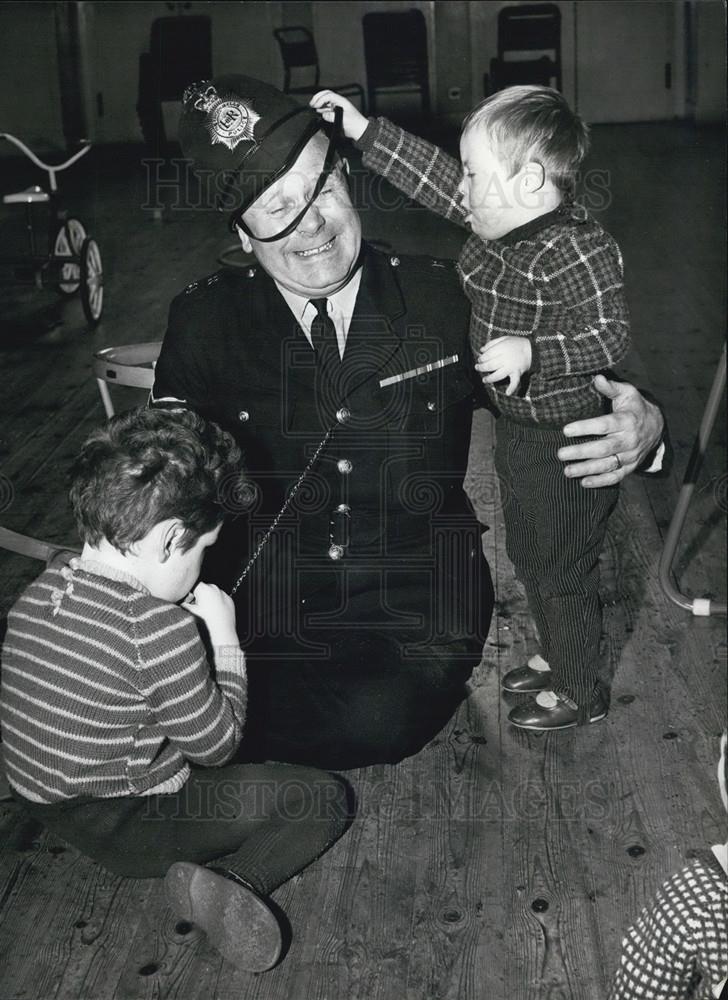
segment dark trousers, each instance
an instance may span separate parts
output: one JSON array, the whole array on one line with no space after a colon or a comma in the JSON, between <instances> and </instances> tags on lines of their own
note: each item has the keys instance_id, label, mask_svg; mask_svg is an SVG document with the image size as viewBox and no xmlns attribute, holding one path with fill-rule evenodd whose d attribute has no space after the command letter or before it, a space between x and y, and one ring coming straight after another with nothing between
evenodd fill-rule
<instances>
[{"instance_id":1,"label":"dark trousers","mask_svg":"<svg viewBox=\"0 0 728 1000\"><path fill-rule=\"evenodd\" d=\"M480 660L494 602L490 571L482 555L481 530L477 528L457 535L450 533L462 543L452 556L449 573L434 581L415 569L410 570L406 586L390 586L383 594L378 587L365 588L341 602L347 617L335 628L307 629L301 633L309 643L318 642L326 654L316 659L294 658L279 654L274 641L265 659L266 641L259 642L248 655L249 721L237 756L240 761L273 759L345 770L377 763L395 763L418 752L443 728L467 694L467 680ZM401 626L395 628L365 623L382 616L384 606L390 614L422 621L417 628ZM323 608L337 607L337 601L325 590ZM315 604L315 595L307 600L307 608Z\"/></svg>"},{"instance_id":2,"label":"dark trousers","mask_svg":"<svg viewBox=\"0 0 728 1000\"><path fill-rule=\"evenodd\" d=\"M345 632L334 640L331 660L310 662L281 659L258 665L249 660L249 703L256 708L237 754L240 760L276 759L346 769L378 763L395 763L418 752L445 725L467 693L466 683L475 664L480 660L482 646L471 652L470 643L453 641L442 649L440 660L405 659L402 652L403 637L361 632Z\"/></svg>"},{"instance_id":3,"label":"dark trousers","mask_svg":"<svg viewBox=\"0 0 728 1000\"><path fill-rule=\"evenodd\" d=\"M597 681L602 612L599 594L599 559L609 517L618 499L618 486L586 490L577 479L566 478L556 452L564 445L578 443L583 439L566 438L558 429L519 425L501 416L497 424L496 467L499 476L506 532L506 548L519 580L523 583L541 640L542 653L553 671L553 690L575 702L580 710L580 723L587 720L591 697Z\"/></svg>"},{"instance_id":4,"label":"dark trousers","mask_svg":"<svg viewBox=\"0 0 728 1000\"><path fill-rule=\"evenodd\" d=\"M101 799L74 799L50 805L35 804L15 794L27 812L50 830L113 873L134 878L163 877L172 863L182 861L204 864L211 861L233 871L265 896L322 854L344 831L350 814L348 788L341 779L323 772L297 766L254 764L205 769L196 767L184 787L175 794Z\"/></svg>"}]
</instances>

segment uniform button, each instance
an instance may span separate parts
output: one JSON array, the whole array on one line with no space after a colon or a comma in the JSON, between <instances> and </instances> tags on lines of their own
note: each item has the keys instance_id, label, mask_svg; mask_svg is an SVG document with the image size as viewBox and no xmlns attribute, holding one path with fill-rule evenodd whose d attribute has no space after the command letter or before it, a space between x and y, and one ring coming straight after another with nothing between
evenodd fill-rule
<instances>
[{"instance_id":1,"label":"uniform button","mask_svg":"<svg viewBox=\"0 0 728 1000\"><path fill-rule=\"evenodd\" d=\"M400 258L396 256L391 256L390 261L391 266L395 267L399 266L400 262Z\"/></svg>"},{"instance_id":2,"label":"uniform button","mask_svg":"<svg viewBox=\"0 0 728 1000\"><path fill-rule=\"evenodd\" d=\"M239 422L243 423L247 422L250 418L249 412L245 410L241 410L238 414L238 418Z\"/></svg>"},{"instance_id":3,"label":"uniform button","mask_svg":"<svg viewBox=\"0 0 728 1000\"><path fill-rule=\"evenodd\" d=\"M252 268L248 268L246 273L248 278L252 278L256 276L256 272L255 268L251 267Z\"/></svg>"},{"instance_id":4,"label":"uniform button","mask_svg":"<svg viewBox=\"0 0 728 1000\"><path fill-rule=\"evenodd\" d=\"M338 471L342 474L349 474L353 469L353 463L348 459L341 459L337 461L337 467Z\"/></svg>"},{"instance_id":5,"label":"uniform button","mask_svg":"<svg viewBox=\"0 0 728 1000\"><path fill-rule=\"evenodd\" d=\"M437 409L436 403L433 401L428 401L426 405L428 411L433 412Z\"/></svg>"},{"instance_id":6,"label":"uniform button","mask_svg":"<svg viewBox=\"0 0 728 1000\"><path fill-rule=\"evenodd\" d=\"M335 561L340 560L344 555L344 550L343 546L334 544L329 547L328 554L329 558Z\"/></svg>"},{"instance_id":7,"label":"uniform button","mask_svg":"<svg viewBox=\"0 0 728 1000\"><path fill-rule=\"evenodd\" d=\"M335 508L335 513L342 514L350 514L351 508L348 504L342 503Z\"/></svg>"},{"instance_id":8,"label":"uniform button","mask_svg":"<svg viewBox=\"0 0 728 1000\"><path fill-rule=\"evenodd\" d=\"M336 411L336 420L341 424L348 422L351 417L351 412L347 407L343 407Z\"/></svg>"}]
</instances>

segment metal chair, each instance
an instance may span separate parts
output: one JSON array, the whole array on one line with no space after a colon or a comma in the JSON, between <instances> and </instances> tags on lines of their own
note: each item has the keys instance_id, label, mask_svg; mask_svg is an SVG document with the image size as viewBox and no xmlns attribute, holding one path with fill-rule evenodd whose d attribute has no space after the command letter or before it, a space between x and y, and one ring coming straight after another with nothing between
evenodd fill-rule
<instances>
[{"instance_id":1,"label":"metal chair","mask_svg":"<svg viewBox=\"0 0 728 1000\"><path fill-rule=\"evenodd\" d=\"M357 96L360 101L362 114L367 114L364 88L359 83L340 83L325 85L320 83L320 69L317 50L313 36L305 26L292 26L273 30L279 46L284 66L284 92L291 94L312 94L327 87L334 90L344 96ZM312 71L314 78L308 83L291 86L291 71L296 69Z\"/></svg>"},{"instance_id":2,"label":"metal chair","mask_svg":"<svg viewBox=\"0 0 728 1000\"><path fill-rule=\"evenodd\" d=\"M179 15L154 19L151 26L149 52L140 53L137 111L143 137L150 149L158 153L178 137L165 129L164 105L168 102L181 102L184 89L195 81L209 79L212 75L212 22L210 17L203 15Z\"/></svg>"},{"instance_id":3,"label":"metal chair","mask_svg":"<svg viewBox=\"0 0 728 1000\"><path fill-rule=\"evenodd\" d=\"M107 385L111 384L152 390L154 379L154 367L162 346L160 341L106 348L93 355L93 373L96 379L107 418L111 418L115 412Z\"/></svg>"},{"instance_id":4,"label":"metal chair","mask_svg":"<svg viewBox=\"0 0 728 1000\"><path fill-rule=\"evenodd\" d=\"M490 62L490 80L485 74L484 93L489 94L513 85L530 84L553 86L561 92L562 86L561 41L561 11L555 3L546 3L504 7L498 14L498 56ZM540 56L533 58L523 58L521 53L541 52ZM508 53L519 53L519 58L506 58Z\"/></svg>"},{"instance_id":5,"label":"metal chair","mask_svg":"<svg viewBox=\"0 0 728 1000\"><path fill-rule=\"evenodd\" d=\"M363 25L368 97L370 113L375 114L377 93L420 93L423 114L428 115L430 110L426 21L420 10L412 9L404 12L373 12L365 14L362 20Z\"/></svg>"},{"instance_id":6,"label":"metal chair","mask_svg":"<svg viewBox=\"0 0 728 1000\"><path fill-rule=\"evenodd\" d=\"M726 347L724 346L691 455L673 516L665 538L659 566L659 581L664 594L675 604L685 610L691 611L694 616L727 615L726 602L717 602L707 598L690 598L680 592L672 581L672 565L681 533L702 465L708 442L723 398L726 381Z\"/></svg>"}]
</instances>

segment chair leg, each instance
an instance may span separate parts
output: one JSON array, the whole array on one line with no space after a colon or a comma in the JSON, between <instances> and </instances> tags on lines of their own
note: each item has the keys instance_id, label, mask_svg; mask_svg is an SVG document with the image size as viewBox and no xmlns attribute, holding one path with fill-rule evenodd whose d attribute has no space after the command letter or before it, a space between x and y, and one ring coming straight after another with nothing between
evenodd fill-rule
<instances>
[{"instance_id":1,"label":"chair leg","mask_svg":"<svg viewBox=\"0 0 728 1000\"><path fill-rule=\"evenodd\" d=\"M97 383L107 418L109 419L114 416L114 408L106 382L102 379L97 378Z\"/></svg>"},{"instance_id":2,"label":"chair leg","mask_svg":"<svg viewBox=\"0 0 728 1000\"><path fill-rule=\"evenodd\" d=\"M726 379L726 347L724 346L715 374L714 379L689 461L675 510L666 535L658 569L659 583L664 593L673 603L697 616L726 615L727 609L725 601L719 603L707 598L690 598L680 592L674 584L672 576L672 565L691 501L703 462L708 443L724 394Z\"/></svg>"},{"instance_id":3,"label":"chair leg","mask_svg":"<svg viewBox=\"0 0 728 1000\"><path fill-rule=\"evenodd\" d=\"M422 108L424 116L429 116L431 112L429 89L428 81L424 81L421 85L422 103Z\"/></svg>"},{"instance_id":4,"label":"chair leg","mask_svg":"<svg viewBox=\"0 0 728 1000\"><path fill-rule=\"evenodd\" d=\"M368 89L368 97L369 113L371 117L376 116L376 92L374 87L370 86Z\"/></svg>"}]
</instances>

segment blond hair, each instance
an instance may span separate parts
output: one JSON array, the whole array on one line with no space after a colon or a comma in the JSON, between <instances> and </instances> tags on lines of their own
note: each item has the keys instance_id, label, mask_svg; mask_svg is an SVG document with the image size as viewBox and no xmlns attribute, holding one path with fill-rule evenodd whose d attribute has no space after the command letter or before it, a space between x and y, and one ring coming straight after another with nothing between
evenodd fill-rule
<instances>
[{"instance_id":1,"label":"blond hair","mask_svg":"<svg viewBox=\"0 0 728 1000\"><path fill-rule=\"evenodd\" d=\"M559 189L568 194L573 193L577 172L589 148L588 127L570 107L561 94L552 88L540 86L513 86L498 92L482 101L463 121L463 133L479 128L484 129L497 155L513 176L528 162L537 161L544 167L547 176Z\"/></svg>"}]
</instances>

